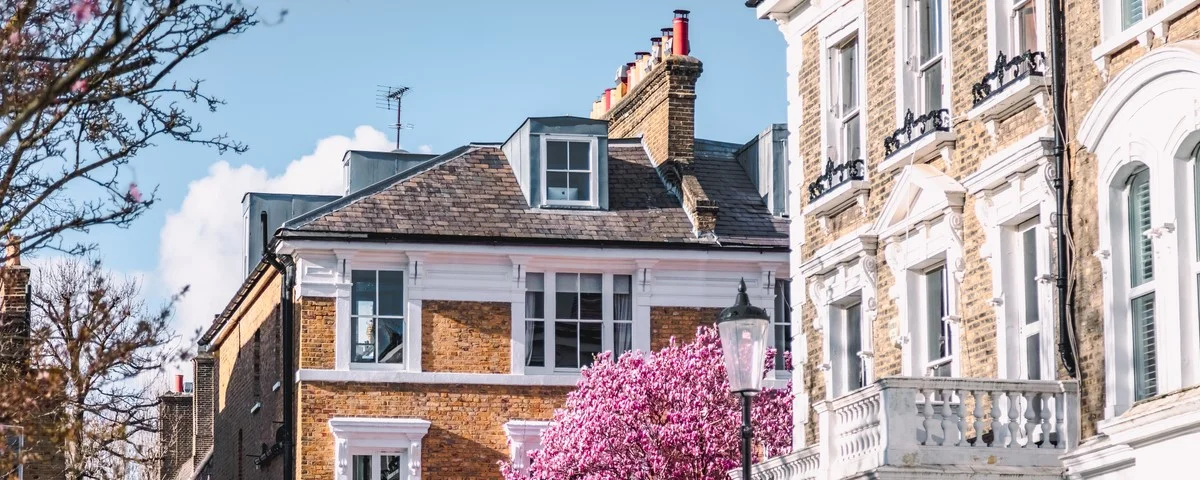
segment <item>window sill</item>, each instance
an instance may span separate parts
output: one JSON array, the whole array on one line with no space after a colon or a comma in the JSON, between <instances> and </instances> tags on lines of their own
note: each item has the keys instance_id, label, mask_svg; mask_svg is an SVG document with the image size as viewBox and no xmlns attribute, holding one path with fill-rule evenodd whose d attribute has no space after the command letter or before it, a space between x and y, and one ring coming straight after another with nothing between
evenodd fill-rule
<instances>
[{"instance_id":1,"label":"window sill","mask_svg":"<svg viewBox=\"0 0 1200 480\"><path fill-rule=\"evenodd\" d=\"M279 390L280 389L282 385L281 381L277 381L272 387L272 391L274 392Z\"/></svg>"},{"instance_id":2,"label":"window sill","mask_svg":"<svg viewBox=\"0 0 1200 480\"><path fill-rule=\"evenodd\" d=\"M1115 33L1102 40L1091 52L1092 58L1103 75L1107 76L1107 61L1116 52L1136 41L1148 49L1154 37L1162 37L1165 33L1166 24L1200 4L1200 0L1177 0L1173 2L1167 0L1157 11L1121 32Z\"/></svg>"},{"instance_id":3,"label":"window sill","mask_svg":"<svg viewBox=\"0 0 1200 480\"><path fill-rule=\"evenodd\" d=\"M954 149L957 137L954 132L934 131L888 156L877 167L878 172L887 173L907 165L925 161L936 153L940 153L946 164L950 165L950 154Z\"/></svg>"},{"instance_id":4,"label":"window sill","mask_svg":"<svg viewBox=\"0 0 1200 480\"><path fill-rule=\"evenodd\" d=\"M261 410L263 405L262 405L261 401L256 401L256 403L250 408L250 412L251 414L255 414Z\"/></svg>"},{"instance_id":5,"label":"window sill","mask_svg":"<svg viewBox=\"0 0 1200 480\"><path fill-rule=\"evenodd\" d=\"M580 378L580 374L553 374L539 375L460 373L389 371L300 369L297 375L298 381L327 382L401 383L428 384L508 385L523 386L555 386L574 387Z\"/></svg>"},{"instance_id":6,"label":"window sill","mask_svg":"<svg viewBox=\"0 0 1200 480\"><path fill-rule=\"evenodd\" d=\"M814 200L805 207L802 212L802 216L814 216L821 217L844 204L850 200L856 198L860 193L865 194L870 189L870 183L865 180L849 180L835 187Z\"/></svg>"},{"instance_id":7,"label":"window sill","mask_svg":"<svg viewBox=\"0 0 1200 480\"><path fill-rule=\"evenodd\" d=\"M970 110L967 115L969 120L980 120L984 122L990 137L996 139L996 123L1008 119L1032 105L1037 105L1045 117L1050 104L1049 92L1051 81L1049 77L1040 75L1030 75L1020 80L1014 82Z\"/></svg>"},{"instance_id":8,"label":"window sill","mask_svg":"<svg viewBox=\"0 0 1200 480\"><path fill-rule=\"evenodd\" d=\"M406 371L406 366L403 364L389 364L367 363L352 363L349 364L348 370L376 371Z\"/></svg>"}]
</instances>

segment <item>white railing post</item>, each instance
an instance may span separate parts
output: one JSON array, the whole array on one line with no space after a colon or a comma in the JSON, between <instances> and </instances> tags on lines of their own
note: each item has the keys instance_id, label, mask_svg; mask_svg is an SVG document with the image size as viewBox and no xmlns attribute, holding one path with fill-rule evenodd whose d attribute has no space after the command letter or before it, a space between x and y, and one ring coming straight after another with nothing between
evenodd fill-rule
<instances>
[{"instance_id":1,"label":"white railing post","mask_svg":"<svg viewBox=\"0 0 1200 480\"><path fill-rule=\"evenodd\" d=\"M1081 434L1080 425L1081 420L1079 390L1077 381L1063 381L1065 414L1066 430L1066 451L1070 452L1075 450L1079 443Z\"/></svg>"},{"instance_id":2,"label":"white railing post","mask_svg":"<svg viewBox=\"0 0 1200 480\"><path fill-rule=\"evenodd\" d=\"M818 474L818 480L838 478L833 475L833 467L836 461L837 441L836 423L831 401L825 400L813 404L818 416L818 429L816 436L819 440L820 470Z\"/></svg>"}]
</instances>

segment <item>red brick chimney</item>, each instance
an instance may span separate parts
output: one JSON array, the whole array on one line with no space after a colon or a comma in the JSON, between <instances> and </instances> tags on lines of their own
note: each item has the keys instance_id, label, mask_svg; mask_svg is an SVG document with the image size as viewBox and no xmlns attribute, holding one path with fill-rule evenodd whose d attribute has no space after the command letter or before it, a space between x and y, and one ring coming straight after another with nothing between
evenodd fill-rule
<instances>
[{"instance_id":1,"label":"red brick chimney","mask_svg":"<svg viewBox=\"0 0 1200 480\"><path fill-rule=\"evenodd\" d=\"M694 57L663 52L665 57L637 82L622 99L605 112L600 110L598 117L609 121L609 138L628 138L640 136L665 181L677 192L698 234L712 233L716 225L718 206L704 191L692 171L694 160L696 83L702 72L702 63Z\"/></svg>"},{"instance_id":2,"label":"red brick chimney","mask_svg":"<svg viewBox=\"0 0 1200 480\"><path fill-rule=\"evenodd\" d=\"M28 365L29 357L28 345L30 330L30 268L21 265L19 251L20 239L11 235L5 245L5 259L0 268L0 367L23 367Z\"/></svg>"}]
</instances>

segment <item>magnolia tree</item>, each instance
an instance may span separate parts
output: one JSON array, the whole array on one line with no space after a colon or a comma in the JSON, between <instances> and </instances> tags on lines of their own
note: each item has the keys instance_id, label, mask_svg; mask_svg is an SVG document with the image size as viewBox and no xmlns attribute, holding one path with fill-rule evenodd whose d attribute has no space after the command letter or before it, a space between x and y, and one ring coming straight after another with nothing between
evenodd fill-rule
<instances>
[{"instance_id":1,"label":"magnolia tree","mask_svg":"<svg viewBox=\"0 0 1200 480\"><path fill-rule=\"evenodd\" d=\"M730 393L717 329L701 326L693 343L680 344L673 339L667 348L645 355L630 351L614 362L610 354L601 356L582 375L576 390L569 394L565 408L557 411L550 427L542 434L541 449L531 453L530 466L522 468L502 462L501 471L507 480L546 479L628 480L675 479L726 479L728 470L740 465L741 400ZM753 402L754 454L756 461L789 451L792 432L791 389L765 389ZM767 361L770 366L774 352L770 352Z\"/></svg>"}]
</instances>

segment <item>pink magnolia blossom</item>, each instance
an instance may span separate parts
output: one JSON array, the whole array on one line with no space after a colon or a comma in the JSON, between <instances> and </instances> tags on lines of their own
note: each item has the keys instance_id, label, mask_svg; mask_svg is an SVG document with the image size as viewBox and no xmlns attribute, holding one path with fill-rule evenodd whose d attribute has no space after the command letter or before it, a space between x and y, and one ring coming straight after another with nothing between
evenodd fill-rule
<instances>
[{"instance_id":1,"label":"pink magnolia blossom","mask_svg":"<svg viewBox=\"0 0 1200 480\"><path fill-rule=\"evenodd\" d=\"M8 37L8 42L11 48L15 49L20 47L23 42L24 37L20 30L14 30Z\"/></svg>"},{"instance_id":2,"label":"pink magnolia blossom","mask_svg":"<svg viewBox=\"0 0 1200 480\"><path fill-rule=\"evenodd\" d=\"M541 449L531 453L530 467L517 471L511 463L501 462L501 472L507 480L576 479L586 480L725 479L728 471L740 465L741 398L730 394L717 329L701 326L693 343L679 344L673 338L669 346L651 354L627 353L615 362L608 353L599 357L591 367L584 370L576 390L569 394L564 408L556 412L551 426L542 435ZM790 385L783 389L767 389L753 399L754 461L788 452L791 446L792 422Z\"/></svg>"},{"instance_id":3,"label":"pink magnolia blossom","mask_svg":"<svg viewBox=\"0 0 1200 480\"><path fill-rule=\"evenodd\" d=\"M88 85L86 81L87 80L79 79L72 84L71 91L75 93L82 93L86 92Z\"/></svg>"},{"instance_id":4,"label":"pink magnolia blossom","mask_svg":"<svg viewBox=\"0 0 1200 480\"><path fill-rule=\"evenodd\" d=\"M74 17L76 23L84 23L90 21L92 18L100 13L99 7L96 0L75 0L71 5L70 12Z\"/></svg>"},{"instance_id":5,"label":"pink magnolia blossom","mask_svg":"<svg viewBox=\"0 0 1200 480\"><path fill-rule=\"evenodd\" d=\"M131 182L127 193L126 198L129 202L134 203L140 203L142 200L142 195L136 183Z\"/></svg>"}]
</instances>

